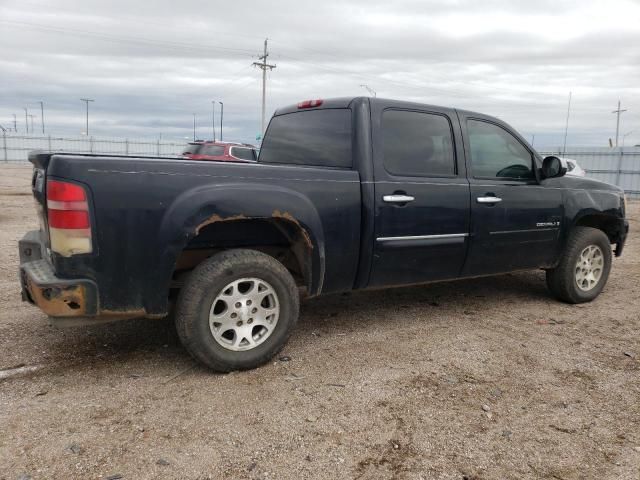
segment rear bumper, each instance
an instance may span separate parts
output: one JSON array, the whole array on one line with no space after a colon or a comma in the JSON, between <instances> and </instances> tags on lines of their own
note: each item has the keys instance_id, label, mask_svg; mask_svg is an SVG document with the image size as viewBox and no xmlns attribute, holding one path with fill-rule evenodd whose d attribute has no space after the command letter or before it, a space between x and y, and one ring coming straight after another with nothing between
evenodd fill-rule
<instances>
[{"instance_id":1,"label":"rear bumper","mask_svg":"<svg viewBox=\"0 0 640 480\"><path fill-rule=\"evenodd\" d=\"M27 301L37 306L50 317L90 317L98 315L98 290L96 284L90 279L64 279L57 277L51 264L43 255L43 248L40 237L40 231L30 231L19 241L20 263L20 278L23 301Z\"/></svg>"}]
</instances>

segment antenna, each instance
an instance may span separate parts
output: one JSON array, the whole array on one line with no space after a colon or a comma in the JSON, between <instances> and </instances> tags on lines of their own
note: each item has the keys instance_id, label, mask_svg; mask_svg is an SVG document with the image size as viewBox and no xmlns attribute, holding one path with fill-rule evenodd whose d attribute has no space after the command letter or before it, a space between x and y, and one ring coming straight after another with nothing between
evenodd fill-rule
<instances>
[{"instance_id":1,"label":"antenna","mask_svg":"<svg viewBox=\"0 0 640 480\"><path fill-rule=\"evenodd\" d=\"M566 150L566 145L568 129L570 112L571 100L572 96L572 92L570 90L569 94L569 97L568 104L566 121L563 146L563 151L562 155L565 156Z\"/></svg>"}]
</instances>

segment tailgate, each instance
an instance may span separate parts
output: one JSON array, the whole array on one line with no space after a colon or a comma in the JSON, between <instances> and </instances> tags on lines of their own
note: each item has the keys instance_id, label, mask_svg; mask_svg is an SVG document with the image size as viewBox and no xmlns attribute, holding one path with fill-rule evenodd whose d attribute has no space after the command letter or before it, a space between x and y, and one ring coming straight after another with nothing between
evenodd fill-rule
<instances>
[{"instance_id":1,"label":"tailgate","mask_svg":"<svg viewBox=\"0 0 640 480\"><path fill-rule=\"evenodd\" d=\"M46 170L51 154L31 153L29 156L29 160L34 166L31 184L32 188L32 192L34 199L43 243L49 249L48 240L49 236L48 231L48 226L46 212L46 193L45 189L46 183Z\"/></svg>"}]
</instances>

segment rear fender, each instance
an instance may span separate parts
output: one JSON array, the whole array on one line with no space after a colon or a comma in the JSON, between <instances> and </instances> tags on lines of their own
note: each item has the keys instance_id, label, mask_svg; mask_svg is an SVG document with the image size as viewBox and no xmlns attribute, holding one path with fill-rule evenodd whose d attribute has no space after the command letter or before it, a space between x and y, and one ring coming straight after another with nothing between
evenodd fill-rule
<instances>
[{"instance_id":1,"label":"rear fender","mask_svg":"<svg viewBox=\"0 0 640 480\"><path fill-rule=\"evenodd\" d=\"M245 219L280 219L292 223L300 232L312 257L309 290L309 295L316 295L321 292L325 268L325 250L323 230L319 214L309 199L301 194L283 187L243 183L239 184L209 185L195 188L180 195L167 210L162 220L157 244L165 248L158 254L162 261L160 291L166 296L177 259L187 244L206 226L213 223Z\"/></svg>"}]
</instances>

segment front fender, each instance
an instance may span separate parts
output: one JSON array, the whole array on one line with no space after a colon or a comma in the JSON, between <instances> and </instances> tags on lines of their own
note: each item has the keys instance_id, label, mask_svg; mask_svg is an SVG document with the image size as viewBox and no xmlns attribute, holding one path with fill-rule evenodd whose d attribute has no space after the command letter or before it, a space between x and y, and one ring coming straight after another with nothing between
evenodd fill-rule
<instances>
[{"instance_id":1,"label":"front fender","mask_svg":"<svg viewBox=\"0 0 640 480\"><path fill-rule=\"evenodd\" d=\"M621 198L619 193L615 191L601 190L587 190L567 189L564 193L565 219L563 233L558 254L564 251L570 233L576 225L578 225L585 221L587 217L605 217L613 219L618 222L624 227L624 211Z\"/></svg>"},{"instance_id":2,"label":"front fender","mask_svg":"<svg viewBox=\"0 0 640 480\"><path fill-rule=\"evenodd\" d=\"M162 260L162 276L165 285L164 292L168 290L177 258L191 239L195 237L202 228L210 223L240 219L283 219L296 225L309 243L312 259L310 294L315 295L320 293L324 277L325 265L325 249L324 234L320 216L311 201L301 193L283 187L251 183L240 184L218 184L202 186L189 190L178 196L165 213L160 226L158 244L164 247L159 256Z\"/></svg>"},{"instance_id":3,"label":"front fender","mask_svg":"<svg viewBox=\"0 0 640 480\"><path fill-rule=\"evenodd\" d=\"M582 218L592 215L604 215L618 219L623 219L624 215L621 198L618 192L598 190L594 191L586 190L568 190L565 194L565 209L568 222L565 223L573 228Z\"/></svg>"}]
</instances>

